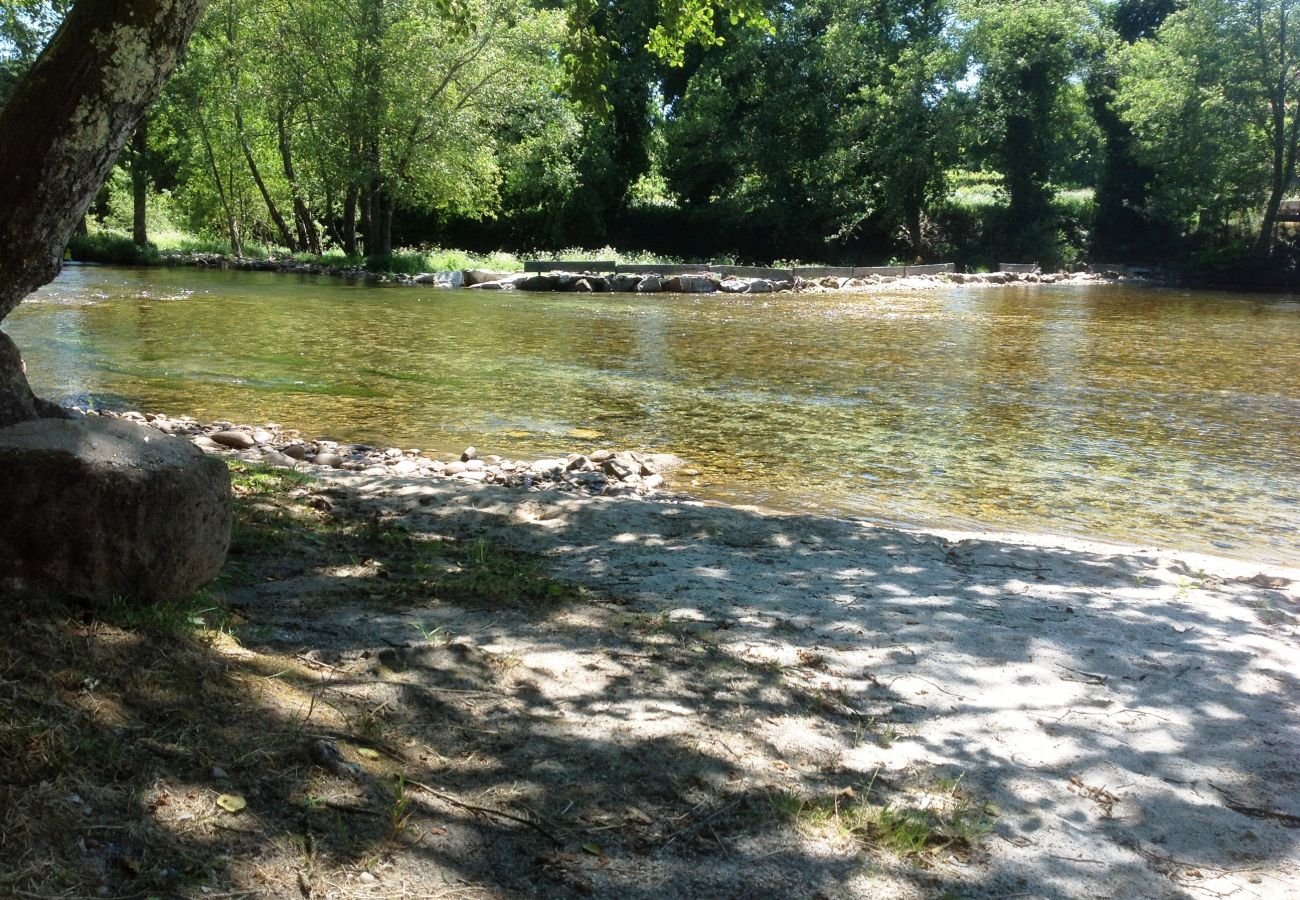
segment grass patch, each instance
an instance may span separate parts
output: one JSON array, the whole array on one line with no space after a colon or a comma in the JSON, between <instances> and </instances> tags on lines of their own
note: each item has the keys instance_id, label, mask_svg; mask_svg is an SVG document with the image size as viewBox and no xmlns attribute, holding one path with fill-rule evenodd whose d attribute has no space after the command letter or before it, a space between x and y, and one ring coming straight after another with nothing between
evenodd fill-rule
<instances>
[{"instance_id":1,"label":"grass patch","mask_svg":"<svg viewBox=\"0 0 1300 900\"><path fill-rule=\"evenodd\" d=\"M163 264L162 256L155 246L138 247L130 236L108 231L99 231L81 235L74 235L68 246L68 253L74 261L133 266L151 266Z\"/></svg>"},{"instance_id":2,"label":"grass patch","mask_svg":"<svg viewBox=\"0 0 1300 900\"><path fill-rule=\"evenodd\" d=\"M68 254L74 261L133 266L175 265L183 261L179 257L184 254L201 253L235 257L229 243L177 231L162 231L151 234L151 239L145 247L138 247L129 233L108 228L95 228L84 234L74 235L68 246ZM273 248L250 242L243 246L242 257L264 259L273 255Z\"/></svg>"},{"instance_id":3,"label":"grass patch","mask_svg":"<svg viewBox=\"0 0 1300 900\"><path fill-rule=\"evenodd\" d=\"M486 602L491 604L535 608L553 606L581 599L587 593L580 586L553 578L544 572L542 560L491 544L481 537L470 545L449 547L449 557L454 563L454 568L435 579L433 585L439 597L450 600Z\"/></svg>"},{"instance_id":4,"label":"grass patch","mask_svg":"<svg viewBox=\"0 0 1300 900\"><path fill-rule=\"evenodd\" d=\"M222 630L230 623L228 614L212 595L204 590L185 600L162 603L143 603L116 596L102 613L103 621L122 629L154 636L175 637L194 635L207 630Z\"/></svg>"},{"instance_id":5,"label":"grass patch","mask_svg":"<svg viewBox=\"0 0 1300 900\"><path fill-rule=\"evenodd\" d=\"M584 587L548 575L543 558L506 548L484 537L468 542L438 540L410 531L402 522L384 518L375 511L342 507L313 489L314 479L294 471L229 460L234 496L231 561L221 583L226 586L240 586L255 572L271 572L282 577L298 577L313 571L347 571L359 594L379 604L432 604L442 602L546 610L587 596Z\"/></svg>"},{"instance_id":6,"label":"grass patch","mask_svg":"<svg viewBox=\"0 0 1300 900\"><path fill-rule=\"evenodd\" d=\"M969 853L992 828L993 811L990 805L977 803L957 780L937 781L925 789L905 791L880 802L872 801L876 782L857 788L850 788L834 795L809 797L787 792L771 795L772 814L804 832L860 846L885 849L900 856L919 860L938 851Z\"/></svg>"},{"instance_id":7,"label":"grass patch","mask_svg":"<svg viewBox=\"0 0 1300 900\"><path fill-rule=\"evenodd\" d=\"M314 482L310 476L291 469L257 465L235 460L227 460L231 475L232 487L238 492L265 496L285 493L293 488L306 486Z\"/></svg>"}]
</instances>

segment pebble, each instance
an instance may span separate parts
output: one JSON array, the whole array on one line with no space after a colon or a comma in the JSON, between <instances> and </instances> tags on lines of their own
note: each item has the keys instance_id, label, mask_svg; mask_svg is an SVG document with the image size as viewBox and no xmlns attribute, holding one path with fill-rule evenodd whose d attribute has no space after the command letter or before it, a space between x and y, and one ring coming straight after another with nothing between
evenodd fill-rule
<instances>
[{"instance_id":1,"label":"pebble","mask_svg":"<svg viewBox=\"0 0 1300 900\"><path fill-rule=\"evenodd\" d=\"M249 449L255 446L255 439L246 432L234 430L223 430L211 435L210 439L217 443L233 449Z\"/></svg>"},{"instance_id":2,"label":"pebble","mask_svg":"<svg viewBox=\"0 0 1300 900\"><path fill-rule=\"evenodd\" d=\"M546 458L533 461L511 460L492 454L480 459L478 449L469 445L458 457L445 462L422 456L420 449L378 448L362 444L341 445L330 440L302 441L298 432L271 423L261 429L222 421L204 425L191 418L98 411L87 414L142 421L161 431L183 435L203 451L226 453L244 461L288 468L314 465L362 473L368 476L429 477L451 477L469 483L489 483L528 490L578 490L611 496L637 496L652 493L667 485L662 470L676 470L693 475L697 470L681 468L683 462L674 456L599 448L586 454L572 453L562 458Z\"/></svg>"},{"instance_id":3,"label":"pebble","mask_svg":"<svg viewBox=\"0 0 1300 900\"><path fill-rule=\"evenodd\" d=\"M367 871L360 874L359 879L362 883L366 883L368 884L376 882L376 876Z\"/></svg>"},{"instance_id":4,"label":"pebble","mask_svg":"<svg viewBox=\"0 0 1300 900\"><path fill-rule=\"evenodd\" d=\"M272 449L264 450L263 458L266 463L274 467L285 468L294 468L296 464L296 460L288 455Z\"/></svg>"}]
</instances>

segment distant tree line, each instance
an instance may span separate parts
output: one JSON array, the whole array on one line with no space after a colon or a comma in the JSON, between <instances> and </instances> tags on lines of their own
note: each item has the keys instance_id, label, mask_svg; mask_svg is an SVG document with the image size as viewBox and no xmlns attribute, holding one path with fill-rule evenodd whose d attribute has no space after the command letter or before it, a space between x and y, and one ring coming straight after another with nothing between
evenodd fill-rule
<instances>
[{"instance_id":1,"label":"distant tree line","mask_svg":"<svg viewBox=\"0 0 1300 900\"><path fill-rule=\"evenodd\" d=\"M1293 187L1300 136L1300 29L1291 0L816 0L804 3L625 0L211 0L183 65L131 143L94 211L146 241L153 224L218 238L237 252L250 240L312 255L331 248L376 257L419 243L526 250L609 244L670 254L765 262L783 257L832 262L945 257L967 263L1188 260L1203 265L1292 265L1293 241L1277 220L1280 204ZM68 3L0 0L0 100L32 59Z\"/></svg>"}]
</instances>

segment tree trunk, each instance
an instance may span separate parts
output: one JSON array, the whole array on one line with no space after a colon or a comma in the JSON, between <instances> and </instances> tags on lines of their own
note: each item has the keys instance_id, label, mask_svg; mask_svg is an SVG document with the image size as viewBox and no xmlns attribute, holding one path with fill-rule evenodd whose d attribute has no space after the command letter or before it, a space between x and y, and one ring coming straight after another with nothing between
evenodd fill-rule
<instances>
[{"instance_id":1,"label":"tree trunk","mask_svg":"<svg viewBox=\"0 0 1300 900\"><path fill-rule=\"evenodd\" d=\"M242 256L242 247L238 227L216 161L205 119L196 104L194 112L198 125L210 171L226 218L227 228L232 252L237 256Z\"/></svg>"},{"instance_id":2,"label":"tree trunk","mask_svg":"<svg viewBox=\"0 0 1300 900\"><path fill-rule=\"evenodd\" d=\"M116 158L175 66L203 9L203 0L79 0L0 112L0 196L4 196L5 210L0 225L0 321L32 291L53 279L60 271L64 248L104 181ZM0 339L0 427L53 412L32 395L16 347L5 337Z\"/></svg>"},{"instance_id":3,"label":"tree trunk","mask_svg":"<svg viewBox=\"0 0 1300 900\"><path fill-rule=\"evenodd\" d=\"M265 184L247 139L240 104L236 101L234 107L234 119L240 145L254 182L260 193L283 244L292 252L299 248L275 202Z\"/></svg>"},{"instance_id":4,"label":"tree trunk","mask_svg":"<svg viewBox=\"0 0 1300 900\"><path fill-rule=\"evenodd\" d=\"M391 255L393 251L392 232L392 226L396 202L386 189L380 196L379 203L381 208L380 243L380 253L384 255Z\"/></svg>"},{"instance_id":5,"label":"tree trunk","mask_svg":"<svg viewBox=\"0 0 1300 900\"><path fill-rule=\"evenodd\" d=\"M317 256L321 254L319 234L310 209L303 197L293 164L290 140L283 110L278 110L277 127L280 151L284 173L293 197L295 221L300 247Z\"/></svg>"},{"instance_id":6,"label":"tree trunk","mask_svg":"<svg viewBox=\"0 0 1300 900\"><path fill-rule=\"evenodd\" d=\"M344 202L342 228L342 245L346 254L350 256L356 256L358 251L357 240L357 219L358 189L353 185L348 185Z\"/></svg>"},{"instance_id":7,"label":"tree trunk","mask_svg":"<svg viewBox=\"0 0 1300 900\"><path fill-rule=\"evenodd\" d=\"M133 196L133 242L139 247L143 248L148 244L147 225L147 196L148 178L146 168L146 155L148 151L147 117L141 119L132 139L131 156L131 172Z\"/></svg>"}]
</instances>

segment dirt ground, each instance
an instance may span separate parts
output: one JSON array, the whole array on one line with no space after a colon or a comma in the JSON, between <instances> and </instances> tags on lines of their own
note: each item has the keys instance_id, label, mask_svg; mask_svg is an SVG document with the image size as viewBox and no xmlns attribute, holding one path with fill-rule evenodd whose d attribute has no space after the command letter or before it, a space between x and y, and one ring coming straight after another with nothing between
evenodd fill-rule
<instances>
[{"instance_id":1,"label":"dirt ground","mask_svg":"<svg viewBox=\"0 0 1300 900\"><path fill-rule=\"evenodd\" d=\"M1002 536L909 532L825 517L772 516L754 510L329 473L318 480L238 464L236 541L225 576L195 602L162 609L0 609L0 893L16 896L199 897L1287 897L1300 891L1299 573L1177 553Z\"/></svg>"}]
</instances>

